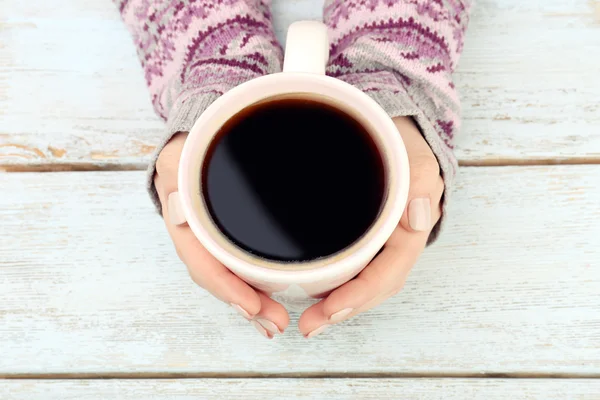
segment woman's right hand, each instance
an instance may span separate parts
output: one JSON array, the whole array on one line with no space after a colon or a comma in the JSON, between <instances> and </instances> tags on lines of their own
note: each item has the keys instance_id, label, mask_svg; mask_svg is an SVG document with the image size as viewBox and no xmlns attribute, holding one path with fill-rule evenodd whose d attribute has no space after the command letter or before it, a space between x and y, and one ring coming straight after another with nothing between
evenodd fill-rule
<instances>
[{"instance_id":1,"label":"woman's right hand","mask_svg":"<svg viewBox=\"0 0 600 400\"><path fill-rule=\"evenodd\" d=\"M177 184L179 161L187 133L178 133L170 141L161 152L156 163L156 174L154 180L155 186L162 205L162 213L165 224L177 251L178 256L186 266L191 277L194 282L220 300L230 304L238 313L251 322L262 335L268 338L273 338L274 334L283 333L289 323L289 317L285 308L265 294L253 288L233 273L212 256L200 243L186 222L177 226L177 208L171 204L171 216L169 195L178 191Z\"/></svg>"}]
</instances>

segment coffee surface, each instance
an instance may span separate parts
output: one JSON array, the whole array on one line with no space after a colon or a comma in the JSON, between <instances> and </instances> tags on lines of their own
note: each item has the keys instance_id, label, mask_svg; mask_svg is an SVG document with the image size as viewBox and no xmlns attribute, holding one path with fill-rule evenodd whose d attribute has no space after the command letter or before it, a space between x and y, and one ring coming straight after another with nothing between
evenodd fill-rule
<instances>
[{"instance_id":1,"label":"coffee surface","mask_svg":"<svg viewBox=\"0 0 600 400\"><path fill-rule=\"evenodd\" d=\"M242 111L224 124L209 147L202 174L202 191L212 219L224 234L239 247L262 258L280 261L304 261L317 259L334 254L353 244L365 233L378 216L384 195L384 171L383 162L375 144L361 124L342 111L318 101L294 99L281 99L257 104Z\"/></svg>"}]
</instances>

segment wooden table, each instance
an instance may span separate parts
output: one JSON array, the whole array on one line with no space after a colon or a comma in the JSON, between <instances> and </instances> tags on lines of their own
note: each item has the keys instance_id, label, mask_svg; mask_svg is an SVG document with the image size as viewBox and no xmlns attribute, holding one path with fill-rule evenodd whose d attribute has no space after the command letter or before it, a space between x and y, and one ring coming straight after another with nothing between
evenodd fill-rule
<instances>
[{"instance_id":1,"label":"wooden table","mask_svg":"<svg viewBox=\"0 0 600 400\"><path fill-rule=\"evenodd\" d=\"M191 283L144 191L144 171L154 145L163 133L163 123L154 115L130 38L110 0L0 0L0 170L0 313L0 399L299 399L600 399L600 0L480 0L473 16L464 54L456 78L463 100L464 125L456 152L463 167L452 197L447 230L439 242L427 250L412 273L404 291L386 304L307 342L292 324L287 334L266 342L249 324ZM279 35L293 19L320 18L320 0L277 0L274 4Z\"/></svg>"}]
</instances>

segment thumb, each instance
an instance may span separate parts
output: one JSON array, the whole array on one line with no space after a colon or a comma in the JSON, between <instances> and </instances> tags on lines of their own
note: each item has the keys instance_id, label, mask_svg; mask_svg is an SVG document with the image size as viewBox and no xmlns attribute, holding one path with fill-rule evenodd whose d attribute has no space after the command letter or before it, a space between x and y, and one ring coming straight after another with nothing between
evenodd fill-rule
<instances>
[{"instance_id":1,"label":"thumb","mask_svg":"<svg viewBox=\"0 0 600 400\"><path fill-rule=\"evenodd\" d=\"M399 224L408 232L429 232L437 222L441 216L440 202L444 189L444 185L440 173L440 168L437 160L430 147L411 117L398 117L393 119L401 135L407 151L410 169L410 185L407 206Z\"/></svg>"},{"instance_id":2,"label":"thumb","mask_svg":"<svg viewBox=\"0 0 600 400\"><path fill-rule=\"evenodd\" d=\"M154 178L154 183L155 189L160 200L163 217L174 225L179 225L185 221L177 193L178 174L178 170L181 153L188 133L181 132L174 135L161 151L157 159L155 167L156 171Z\"/></svg>"},{"instance_id":3,"label":"thumb","mask_svg":"<svg viewBox=\"0 0 600 400\"><path fill-rule=\"evenodd\" d=\"M181 132L174 135L165 146L160 153L156 162L156 176L161 177L162 191L160 194L166 197L172 192L177 191L177 180L179 163L184 144L188 134Z\"/></svg>"}]
</instances>

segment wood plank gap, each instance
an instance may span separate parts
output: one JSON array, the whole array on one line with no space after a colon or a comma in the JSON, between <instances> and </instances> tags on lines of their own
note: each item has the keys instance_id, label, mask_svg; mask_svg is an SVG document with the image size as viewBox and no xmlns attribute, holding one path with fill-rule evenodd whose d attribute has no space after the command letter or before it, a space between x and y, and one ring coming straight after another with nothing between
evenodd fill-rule
<instances>
[{"instance_id":1,"label":"wood plank gap","mask_svg":"<svg viewBox=\"0 0 600 400\"><path fill-rule=\"evenodd\" d=\"M127 171L146 170L148 166L146 163L104 163L100 164L88 163L40 163L38 164L0 164L0 172L13 172L17 173L32 172L81 172L104 171ZM600 165L600 158L580 158L558 159L502 159L479 160L467 160L459 161L459 166L470 167L496 167L519 166L543 166L566 165Z\"/></svg>"},{"instance_id":2,"label":"wood plank gap","mask_svg":"<svg viewBox=\"0 0 600 400\"><path fill-rule=\"evenodd\" d=\"M34 373L16 373L0 374L0 380L96 380L113 379L132 380L155 379L286 379L376 379L384 378L389 379L413 379L418 378L429 379L433 378L462 379L588 379L600 379L600 373L551 373L529 372L494 372L468 373L447 371L449 372L431 372L367 373L341 373L319 372L295 373L267 373L263 374L250 372L222 373L164 372L148 372L64 373L50 373L46 374Z\"/></svg>"},{"instance_id":3,"label":"wood plank gap","mask_svg":"<svg viewBox=\"0 0 600 400\"><path fill-rule=\"evenodd\" d=\"M500 166L498 167L511 166L533 166L576 165L600 165L600 158L590 157L585 158L547 159L518 159L498 158L482 160L467 160L459 161L459 166L480 167L493 167Z\"/></svg>"},{"instance_id":4,"label":"wood plank gap","mask_svg":"<svg viewBox=\"0 0 600 400\"><path fill-rule=\"evenodd\" d=\"M105 171L128 171L147 170L148 164L144 163L118 163L103 163L99 164L91 163L50 163L28 164L0 164L0 172L13 172L17 173L26 172L82 172Z\"/></svg>"}]
</instances>

